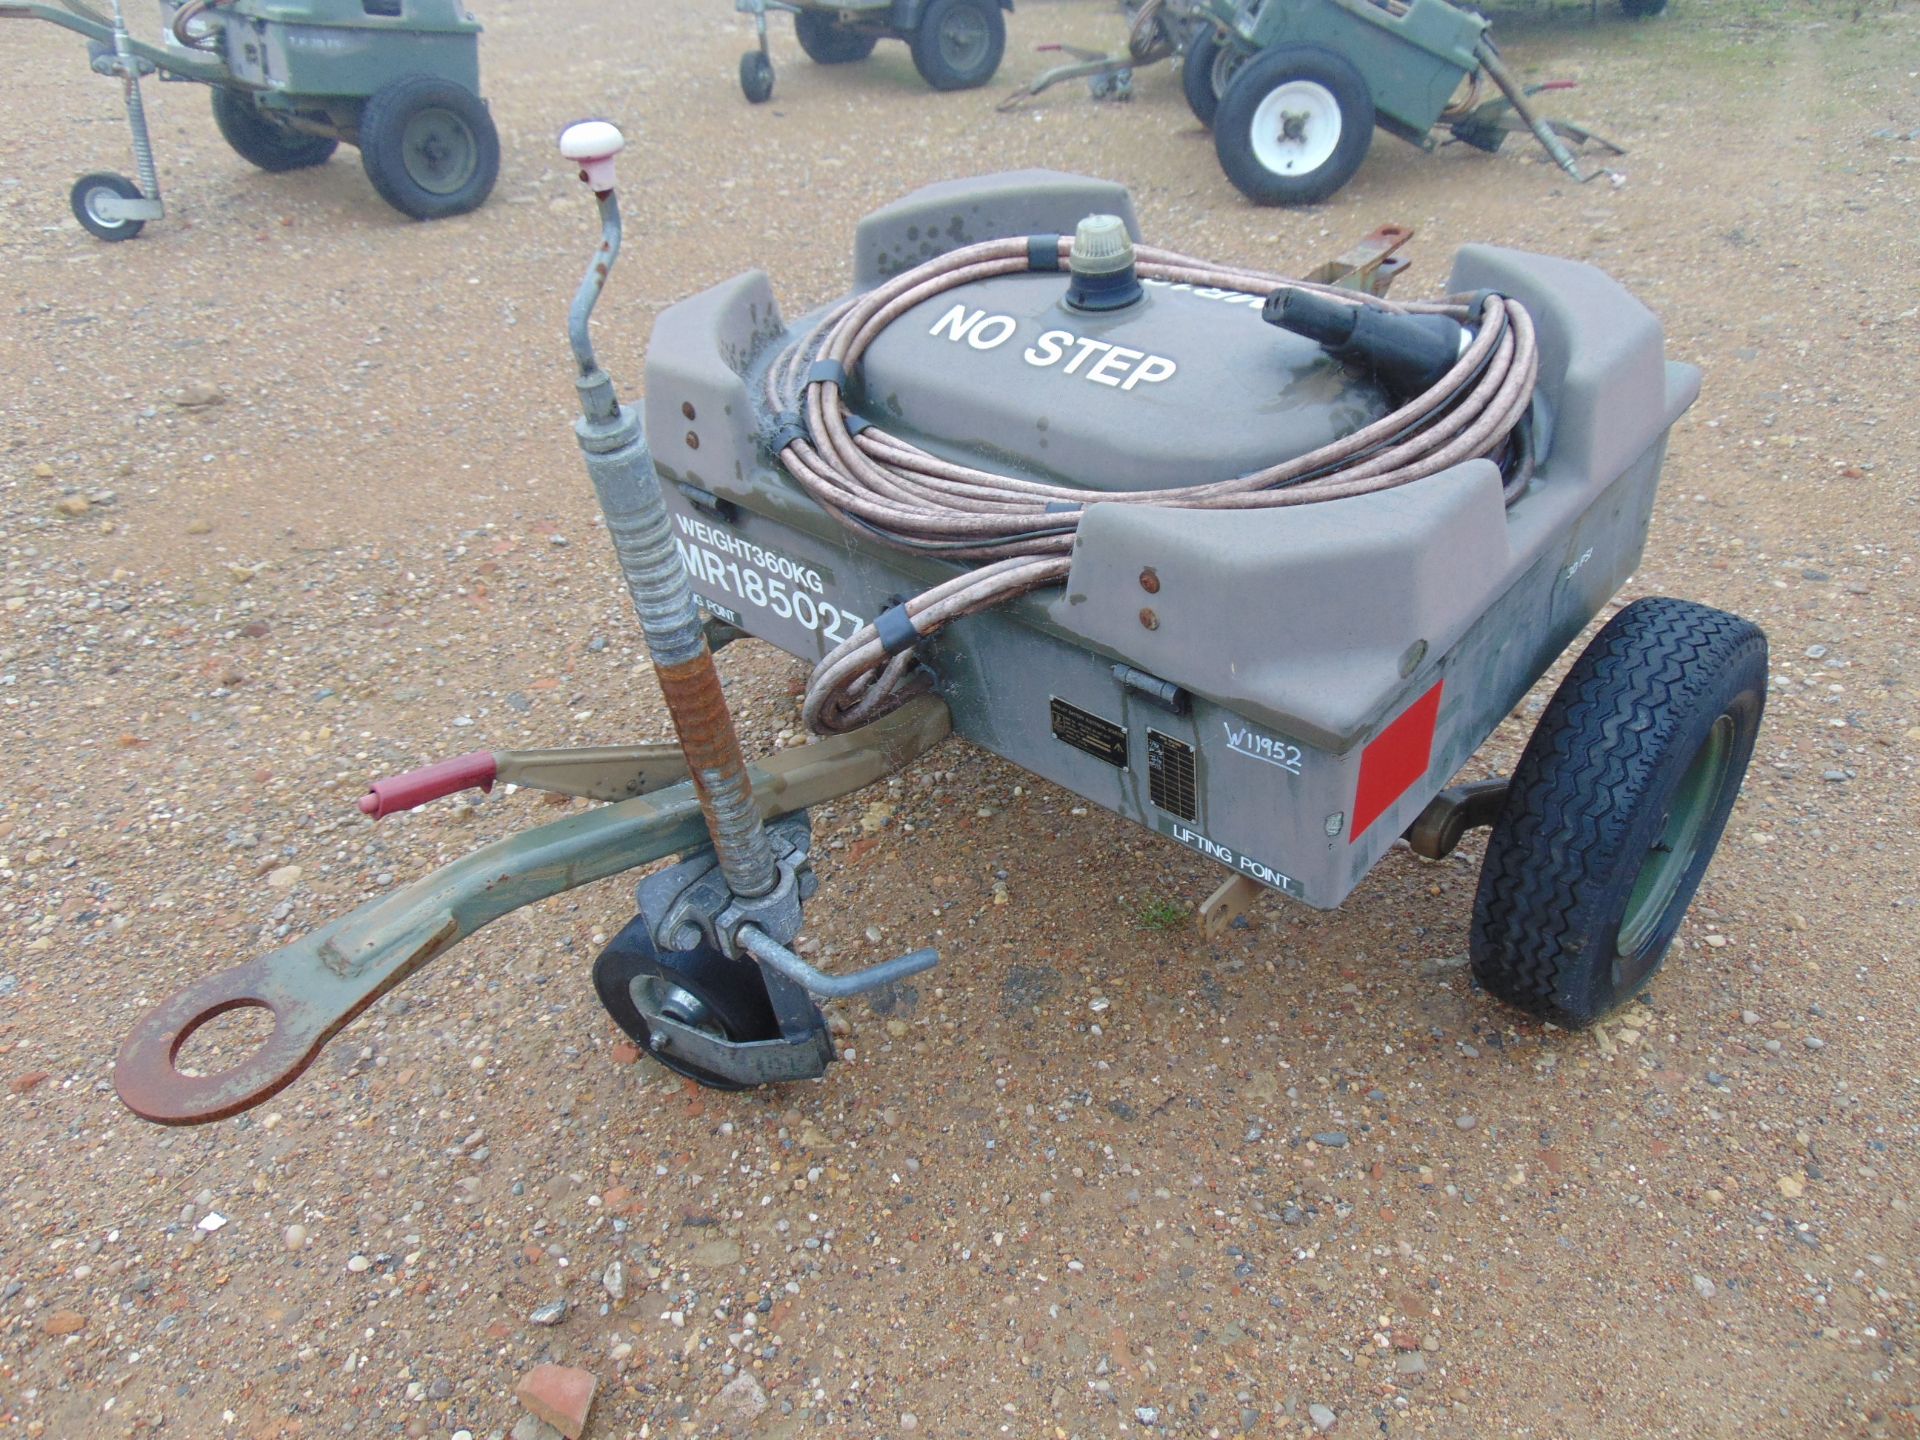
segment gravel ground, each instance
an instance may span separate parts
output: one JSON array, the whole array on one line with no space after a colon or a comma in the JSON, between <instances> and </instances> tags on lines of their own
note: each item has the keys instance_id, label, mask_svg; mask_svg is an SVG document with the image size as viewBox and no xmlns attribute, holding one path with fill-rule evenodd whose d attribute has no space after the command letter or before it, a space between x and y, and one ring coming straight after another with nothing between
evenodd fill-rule
<instances>
[{"instance_id":1,"label":"gravel ground","mask_svg":"<svg viewBox=\"0 0 1920 1440\"><path fill-rule=\"evenodd\" d=\"M473 217L418 227L380 204L349 153L299 176L260 175L225 150L195 89L148 86L169 214L134 245L101 246L69 219L64 190L79 170L127 166L117 98L70 36L0 24L0 690L0 1115L0 1436L500 1436L516 1423L515 1383L542 1359L587 1367L601 1382L589 1437L851 1436L1916 1434L1916 879L1916 355L1920 355L1920 13L1911 5L1685 1L1641 26L1573 4L1496 11L1509 59L1525 74L1582 80L1555 108L1627 143L1626 184L1573 187L1527 149L1427 156L1383 136L1354 184L1307 213L1256 212L1225 183L1166 66L1141 73L1131 106L1093 106L1072 86L1009 118L984 94L930 94L896 44L845 70L810 67L779 20L775 101L750 109L734 87L747 27L724 7L481 0L486 85L507 153L495 201ZM586 201L550 147L561 122L592 111L629 126L630 246L601 324L603 355L631 388L658 308L749 265L767 267L790 314L844 288L853 220L921 182L1040 163L1126 180L1155 241L1223 259L1303 269L1388 218L1419 227L1409 293L1434 287L1457 243L1489 239L1598 262L1663 313L1672 353L1705 366L1703 398L1677 430L1644 566L1626 594L1678 593L1749 614L1771 632L1776 690L1743 800L1663 977L1615 1023L1578 1037L1540 1028L1474 993L1461 962L1479 844L1438 865L1395 852L1331 915L1272 898L1218 945L1158 926L1217 882L1207 863L959 743L819 816L824 886L809 932L830 957L940 944L946 963L884 1016L859 1005L836 1017L844 1059L822 1083L738 1097L694 1092L622 1049L585 976L630 899L612 882L510 916L378 1006L275 1102L219 1126L168 1132L130 1118L108 1080L117 1043L146 1004L552 809L503 794L370 825L351 806L367 778L477 746L618 742L665 730L567 428L573 398L559 318L591 236ZM795 738L794 663L750 644L721 657L750 751ZM1118 42L1118 13L1100 0L1036 0L1010 17L1006 87L1044 68L1039 41ZM1487 743L1474 774L1511 765L1538 697Z\"/></svg>"}]
</instances>

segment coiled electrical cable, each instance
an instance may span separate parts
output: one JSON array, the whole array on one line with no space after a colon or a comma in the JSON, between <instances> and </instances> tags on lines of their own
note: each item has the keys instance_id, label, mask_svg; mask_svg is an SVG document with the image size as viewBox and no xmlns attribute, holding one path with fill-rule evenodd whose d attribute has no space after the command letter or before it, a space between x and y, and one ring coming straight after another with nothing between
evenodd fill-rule
<instances>
[{"instance_id":1,"label":"coiled electrical cable","mask_svg":"<svg viewBox=\"0 0 1920 1440\"><path fill-rule=\"evenodd\" d=\"M1538 375L1533 322L1519 303L1490 292L1430 302L1395 303L1351 291L1208 262L1148 246L1135 249L1141 278L1259 296L1290 287L1396 313L1444 315L1470 327L1470 340L1451 369L1424 393L1337 441L1247 475L1177 489L1108 491L1025 480L942 459L847 411L839 376L850 373L886 326L911 309L959 286L1032 269L1028 236L971 244L935 258L827 312L768 369L767 399L787 419L774 443L785 469L812 499L843 524L899 549L974 566L906 601L886 640L868 623L821 659L811 676L802 709L808 728L825 734L855 728L929 687L929 676L915 668L913 644L956 620L1066 579L1080 513L1093 502L1213 510L1268 509L1367 494L1418 481L1475 457L1501 462L1509 505L1531 480L1533 456L1525 419ZM1061 236L1059 267L1072 252L1072 236Z\"/></svg>"}]
</instances>

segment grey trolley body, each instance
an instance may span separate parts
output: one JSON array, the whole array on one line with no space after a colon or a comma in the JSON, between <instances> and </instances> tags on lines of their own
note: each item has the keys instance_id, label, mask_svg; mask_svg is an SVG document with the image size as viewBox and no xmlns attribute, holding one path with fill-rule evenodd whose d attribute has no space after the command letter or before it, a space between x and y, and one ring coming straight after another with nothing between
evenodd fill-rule
<instances>
[{"instance_id":1,"label":"grey trolley body","mask_svg":"<svg viewBox=\"0 0 1920 1440\"><path fill-rule=\"evenodd\" d=\"M1658 321L1607 277L1583 264L1472 246L1456 257L1450 289L1495 289L1526 304L1540 329L1542 461L1530 490L1508 509L1494 464L1475 460L1415 485L1319 504L1252 512L1093 505L1083 515L1066 584L955 623L922 651L961 736L1258 881L1325 909L1339 903L1630 575L1640 557L1668 430L1697 394L1698 371L1665 359ZM1357 424L1370 387L1271 328L1244 296L1151 284L1141 305L1103 317L1064 308L1065 275L1029 274L960 288L898 316L869 353L852 407L940 448L940 433L978 436L972 450L1067 482L1090 475L1109 488L1194 483L1252 467L1277 443L1304 449ZM863 539L815 507L771 460L763 370L808 321L786 328L765 277L754 272L670 308L657 321L648 363L647 426L694 589L710 612L804 659L816 660L860 623L952 573L950 567ZM861 222L854 248L858 288L965 240L1065 229L1095 210L1133 216L1120 186L1032 173L930 188ZM1077 367L1068 333L1112 344Z\"/></svg>"},{"instance_id":2,"label":"grey trolley body","mask_svg":"<svg viewBox=\"0 0 1920 1440\"><path fill-rule=\"evenodd\" d=\"M896 682L900 662L950 708L955 733L1213 860L1233 873L1201 911L1211 934L1262 886L1331 909L1401 837L1430 859L1447 855L1468 828L1492 825L1470 943L1477 979L1502 998L1564 1025L1587 1025L1635 993L1656 970L1717 845L1751 754L1765 695L1766 639L1750 622L1683 600L1643 600L1620 611L1583 653L1550 703L1512 779L1444 787L1604 606L1639 563L1669 429L1698 394L1698 370L1666 359L1656 317L1595 268L1484 245L1463 248L1448 278L1456 307L1507 305L1529 335L1530 403L1509 437L1407 483L1338 485L1315 503L1219 502L1221 482L1388 431L1442 391L1396 373L1390 346L1369 358L1337 342L1353 310L1321 300L1314 324L1289 321L1295 281L1262 300L1264 278L1241 269L1212 284L1172 280L1197 262L1155 251L1159 274L1112 304L1073 292L1094 281L1059 264L1058 236L1102 211L1137 240L1130 196L1120 187L1047 171L930 186L861 222L854 246L855 297L787 325L764 275L750 272L662 313L650 348L646 414L678 548L699 602L715 618L817 664L807 715L820 729L818 694L859 650ZM1072 534L1053 582L933 625L928 603L1018 560L994 560L978 572L942 560L936 525L870 523L842 502L910 512L934 490L943 518L1017 509L1029 533L999 515L1000 556ZM1391 433L1312 481L1388 467ZM815 467L828 453L879 473L842 491ZM1001 236L1023 237L1030 264L980 264ZM943 287L917 267L962 248L962 279ZM808 357L858 326L858 364ZM1457 328L1462 366L1475 330Z\"/></svg>"}]
</instances>

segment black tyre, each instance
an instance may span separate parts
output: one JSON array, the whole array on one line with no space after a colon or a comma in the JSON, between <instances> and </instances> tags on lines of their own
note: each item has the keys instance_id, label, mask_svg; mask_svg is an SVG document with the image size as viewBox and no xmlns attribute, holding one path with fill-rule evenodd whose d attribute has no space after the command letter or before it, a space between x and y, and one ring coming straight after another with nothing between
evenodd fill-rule
<instances>
[{"instance_id":1,"label":"black tyre","mask_svg":"<svg viewBox=\"0 0 1920 1440\"><path fill-rule=\"evenodd\" d=\"M1721 837L1754 748L1767 685L1767 641L1759 628L1742 618L1691 602L1662 598L1638 600L1615 616L1583 652L1553 697L1526 747L1489 840L1475 903L1469 951L1474 975L1496 997L1566 1028L1587 1027L1633 996L1655 974Z\"/></svg>"},{"instance_id":2,"label":"black tyre","mask_svg":"<svg viewBox=\"0 0 1920 1440\"><path fill-rule=\"evenodd\" d=\"M75 217L91 234L104 241L114 242L132 239L144 228L145 220L110 219L100 213L99 201L107 195L129 200L146 198L136 184L126 177L110 172L95 172L81 177L70 190L70 203Z\"/></svg>"},{"instance_id":3,"label":"black tyre","mask_svg":"<svg viewBox=\"0 0 1920 1440\"><path fill-rule=\"evenodd\" d=\"M774 69L768 56L759 51L749 51L742 55L739 67L739 81L744 96L750 103L757 104L763 103L771 97L774 87Z\"/></svg>"},{"instance_id":4,"label":"black tyre","mask_svg":"<svg viewBox=\"0 0 1920 1440\"><path fill-rule=\"evenodd\" d=\"M1371 144L1375 109L1367 84L1350 62L1331 52L1310 46L1286 46L1263 51L1240 66L1220 101L1214 120L1217 155L1228 178L1246 197L1263 206L1314 203L1334 193L1356 173Z\"/></svg>"},{"instance_id":5,"label":"black tyre","mask_svg":"<svg viewBox=\"0 0 1920 1440\"><path fill-rule=\"evenodd\" d=\"M1632 18L1647 18L1660 14L1666 9L1668 0L1621 0L1621 8L1624 14Z\"/></svg>"},{"instance_id":6,"label":"black tyre","mask_svg":"<svg viewBox=\"0 0 1920 1440\"><path fill-rule=\"evenodd\" d=\"M661 953L654 947L643 918L635 917L597 956L592 975L600 1001L618 1025L644 1052L672 1070L712 1089L731 1090L747 1088L738 1081L707 1071L671 1053L655 1050L647 1020L635 1003L632 989L637 980L655 983L658 1008L678 1022L739 1043L778 1038L780 1030L757 965L731 960L704 944L696 949Z\"/></svg>"},{"instance_id":7,"label":"black tyre","mask_svg":"<svg viewBox=\"0 0 1920 1440\"><path fill-rule=\"evenodd\" d=\"M1226 43L1218 31L1208 25L1197 33L1185 52L1182 63L1182 85L1186 101L1195 118L1205 127L1213 126L1221 98L1247 57L1236 48Z\"/></svg>"},{"instance_id":8,"label":"black tyre","mask_svg":"<svg viewBox=\"0 0 1920 1440\"><path fill-rule=\"evenodd\" d=\"M998 0L930 0L910 44L915 68L931 87L945 92L977 87L986 84L997 71L1005 46L1005 26Z\"/></svg>"},{"instance_id":9,"label":"black tyre","mask_svg":"<svg viewBox=\"0 0 1920 1440\"><path fill-rule=\"evenodd\" d=\"M264 171L279 173L317 166L327 161L338 147L338 140L291 130L263 111L250 93L215 87L212 92L212 108L217 127L229 146L241 157Z\"/></svg>"},{"instance_id":10,"label":"black tyre","mask_svg":"<svg viewBox=\"0 0 1920 1440\"><path fill-rule=\"evenodd\" d=\"M826 12L807 10L795 15L796 37L804 53L817 64L827 65L851 63L867 58L875 48L877 36L846 27Z\"/></svg>"},{"instance_id":11,"label":"black tyre","mask_svg":"<svg viewBox=\"0 0 1920 1440\"><path fill-rule=\"evenodd\" d=\"M368 98L359 120L359 142L364 170L381 198L408 217L425 221L470 212L485 202L497 178L500 154L498 136L484 101L456 82L422 74L395 80Z\"/></svg>"}]
</instances>

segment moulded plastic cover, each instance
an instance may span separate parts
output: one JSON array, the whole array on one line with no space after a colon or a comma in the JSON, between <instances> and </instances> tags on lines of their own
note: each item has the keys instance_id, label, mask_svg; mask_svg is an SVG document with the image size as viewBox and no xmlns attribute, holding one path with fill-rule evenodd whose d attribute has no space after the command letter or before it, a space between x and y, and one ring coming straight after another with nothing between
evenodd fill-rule
<instances>
[{"instance_id":1,"label":"moulded plastic cover","mask_svg":"<svg viewBox=\"0 0 1920 1440\"><path fill-rule=\"evenodd\" d=\"M1392 409L1376 382L1353 374L1314 343L1263 322L1261 296L1147 280L1141 300L1112 310L1087 311L1065 304L1070 276L1064 272L1029 272L957 286L903 313L875 339L862 359L851 398L864 417L951 460L1067 485L1104 490L1146 491L1229 480L1311 452L1357 431Z\"/></svg>"}]
</instances>

